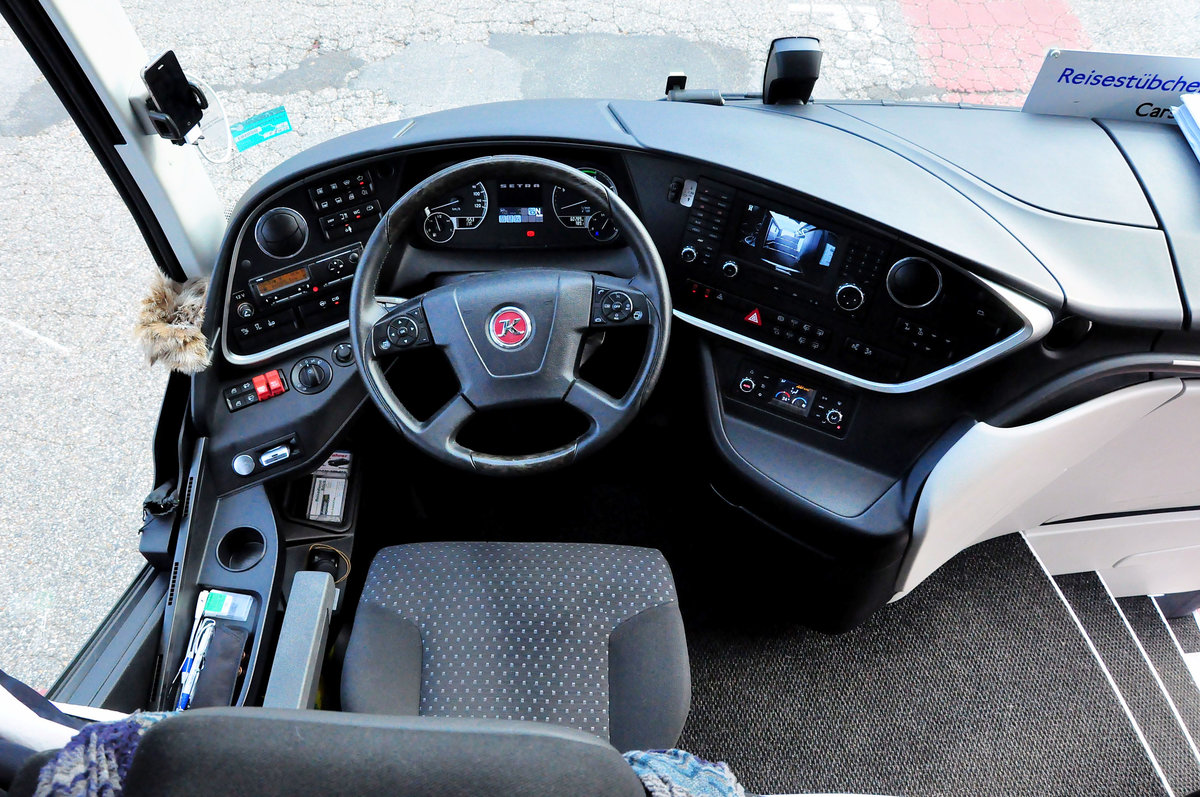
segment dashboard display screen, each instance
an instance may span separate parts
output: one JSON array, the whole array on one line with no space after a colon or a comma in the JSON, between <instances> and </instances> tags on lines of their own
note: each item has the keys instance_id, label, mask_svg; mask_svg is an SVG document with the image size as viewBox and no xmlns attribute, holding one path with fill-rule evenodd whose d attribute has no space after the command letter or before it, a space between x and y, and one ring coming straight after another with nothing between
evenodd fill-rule
<instances>
[{"instance_id":1,"label":"dashboard display screen","mask_svg":"<svg viewBox=\"0 0 1200 797\"><path fill-rule=\"evenodd\" d=\"M255 288L259 295L264 297L307 281L310 277L306 266L295 270L267 278L255 283Z\"/></svg>"},{"instance_id":2,"label":"dashboard display screen","mask_svg":"<svg viewBox=\"0 0 1200 797\"><path fill-rule=\"evenodd\" d=\"M836 254L838 243L837 234L814 225L751 203L745 209L740 228L741 244L752 251L761 261L783 275L810 282L821 283L828 272Z\"/></svg>"},{"instance_id":3,"label":"dashboard display screen","mask_svg":"<svg viewBox=\"0 0 1200 797\"><path fill-rule=\"evenodd\" d=\"M777 403L789 411L804 417L809 415L816 397L816 390L781 378L772 397L772 401Z\"/></svg>"},{"instance_id":4,"label":"dashboard display screen","mask_svg":"<svg viewBox=\"0 0 1200 797\"><path fill-rule=\"evenodd\" d=\"M497 218L499 223L508 224L520 224L539 223L543 221L543 193L540 183L502 183L498 187L497 197L498 211Z\"/></svg>"}]
</instances>

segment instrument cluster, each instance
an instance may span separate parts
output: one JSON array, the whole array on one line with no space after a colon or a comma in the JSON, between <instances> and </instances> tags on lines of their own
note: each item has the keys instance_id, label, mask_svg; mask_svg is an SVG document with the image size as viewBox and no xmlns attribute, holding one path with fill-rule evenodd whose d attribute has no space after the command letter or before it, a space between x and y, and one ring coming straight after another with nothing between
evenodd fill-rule
<instances>
[{"instance_id":1,"label":"instrument cluster","mask_svg":"<svg viewBox=\"0 0 1200 797\"><path fill-rule=\"evenodd\" d=\"M424 217L419 232L414 232L414 243L429 247L476 248L509 247L542 247L576 245L589 240L597 244L607 244L617 240L620 233L608 213L575 190L531 180L487 180L464 186L421 209ZM614 194L620 194L616 183L605 171L589 166L580 166L581 171L599 182Z\"/></svg>"}]
</instances>

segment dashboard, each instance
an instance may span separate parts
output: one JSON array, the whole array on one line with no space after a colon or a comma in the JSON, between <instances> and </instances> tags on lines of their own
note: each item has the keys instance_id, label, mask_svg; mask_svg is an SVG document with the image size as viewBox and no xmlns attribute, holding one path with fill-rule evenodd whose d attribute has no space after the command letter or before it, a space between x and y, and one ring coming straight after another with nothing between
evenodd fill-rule
<instances>
[{"instance_id":1,"label":"dashboard","mask_svg":"<svg viewBox=\"0 0 1200 797\"><path fill-rule=\"evenodd\" d=\"M1045 331L1049 315L1037 305L964 269L959 263L901 235L860 222L796 196L778 198L739 189L681 163L653 184L632 185L627 159L619 152L569 152L550 152L598 180L608 190L635 203L640 191L660 195L675 211L664 248L677 318L695 327L851 385L884 392L907 392L949 378L984 358L999 356ZM346 327L348 290L364 245L386 209L410 186L448 164L439 158L377 158L298 182L279 190L243 229L228 278L224 346L228 360L248 365ZM535 263L558 254L621 247L620 232L606 213L569 189L528 180L485 181L465 186L430 203L406 243L415 252L527 251ZM739 378L739 389L749 401L768 397ZM807 394L792 399L797 409L810 403Z\"/></svg>"},{"instance_id":2,"label":"dashboard","mask_svg":"<svg viewBox=\"0 0 1200 797\"><path fill-rule=\"evenodd\" d=\"M367 402L348 342L348 296L363 248L389 207L420 181L450 165L482 155L519 154L549 158L584 170L630 206L650 233L669 277L675 324L670 360L684 372L665 401L702 414L686 431L706 438L716 453L711 483L723 498L810 547L819 563L811 577L849 594L848 612L886 599L910 542L916 497L940 455L978 420L1033 417L1149 377L1134 367L1108 372L1104 363L1149 357L1158 349L1197 350L1191 331L1200 276L1184 256L1196 242L1195 200L1176 179L1190 154L1172 132L991 110L841 103L769 108L752 99L718 108L681 102L581 101L510 102L455 110L352 133L304 151L263 177L236 207L214 275L206 331L222 355L191 384L194 424L208 442L218 495L313 467ZM573 268L628 277L630 257L621 234L604 212L557 186L515 179L468 184L429 204L400 256L430 283L470 272L485 258L518 267ZM410 297L424 286L381 285L379 294Z\"/></svg>"}]
</instances>

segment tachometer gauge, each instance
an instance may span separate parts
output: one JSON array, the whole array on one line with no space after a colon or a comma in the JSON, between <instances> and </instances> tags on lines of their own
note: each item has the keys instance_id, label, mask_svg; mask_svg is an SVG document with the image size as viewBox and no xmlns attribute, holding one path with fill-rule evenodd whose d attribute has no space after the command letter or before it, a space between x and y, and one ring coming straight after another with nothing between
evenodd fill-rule
<instances>
[{"instance_id":1,"label":"tachometer gauge","mask_svg":"<svg viewBox=\"0 0 1200 797\"><path fill-rule=\"evenodd\" d=\"M440 244L448 242L453 236L455 232L455 222L453 218L444 212L438 211L427 216L423 225L423 230L426 237L432 242Z\"/></svg>"},{"instance_id":2,"label":"tachometer gauge","mask_svg":"<svg viewBox=\"0 0 1200 797\"><path fill-rule=\"evenodd\" d=\"M552 206L555 214L560 223L569 228L580 229L587 228L589 218L600 209L574 189L555 186L552 196ZM580 171L597 180L615 194L617 193L615 184L611 178L600 170L592 168L581 168Z\"/></svg>"},{"instance_id":3,"label":"tachometer gauge","mask_svg":"<svg viewBox=\"0 0 1200 797\"><path fill-rule=\"evenodd\" d=\"M453 219L455 230L469 230L478 227L487 215L488 209L488 194L482 182L478 182L473 185L456 191L452 196L443 197L440 201L425 208L427 217L441 213Z\"/></svg>"}]
</instances>

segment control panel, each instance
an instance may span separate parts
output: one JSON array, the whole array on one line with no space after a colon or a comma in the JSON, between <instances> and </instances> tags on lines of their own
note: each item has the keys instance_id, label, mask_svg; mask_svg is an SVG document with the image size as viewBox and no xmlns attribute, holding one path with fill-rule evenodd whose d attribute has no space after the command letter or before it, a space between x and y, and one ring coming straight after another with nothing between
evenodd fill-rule
<instances>
[{"instance_id":1,"label":"control panel","mask_svg":"<svg viewBox=\"0 0 1200 797\"><path fill-rule=\"evenodd\" d=\"M260 352L282 343L347 320L350 287L362 250L361 244L356 243L312 258L267 271L256 269L247 261L236 268L230 297L227 340L231 353L245 355Z\"/></svg>"},{"instance_id":2,"label":"control panel","mask_svg":"<svg viewBox=\"0 0 1200 797\"><path fill-rule=\"evenodd\" d=\"M854 400L848 392L832 388L807 378L801 379L778 368L759 362L744 360L724 389L729 397L773 412L792 421L811 427L840 438L846 436L853 413Z\"/></svg>"},{"instance_id":3,"label":"control panel","mask_svg":"<svg viewBox=\"0 0 1200 797\"><path fill-rule=\"evenodd\" d=\"M897 237L850 222L833 220L819 209L770 201L714 182L687 180L673 194L689 211L677 254L668 264L676 309L715 328L873 383L896 384L932 374L1005 339L1022 329L1023 319L990 289L948 262L925 253Z\"/></svg>"},{"instance_id":4,"label":"control panel","mask_svg":"<svg viewBox=\"0 0 1200 797\"><path fill-rule=\"evenodd\" d=\"M405 161L395 157L381 157L311 176L275 192L247 217L239 234L227 277L223 345L231 362L238 365L259 362L289 344L314 337L348 320L350 287L365 244L402 185Z\"/></svg>"},{"instance_id":5,"label":"control panel","mask_svg":"<svg viewBox=\"0 0 1200 797\"><path fill-rule=\"evenodd\" d=\"M288 390L288 386L280 370L272 370L265 373L257 375L225 388L224 393L225 402L230 412L235 412L283 394Z\"/></svg>"}]
</instances>

